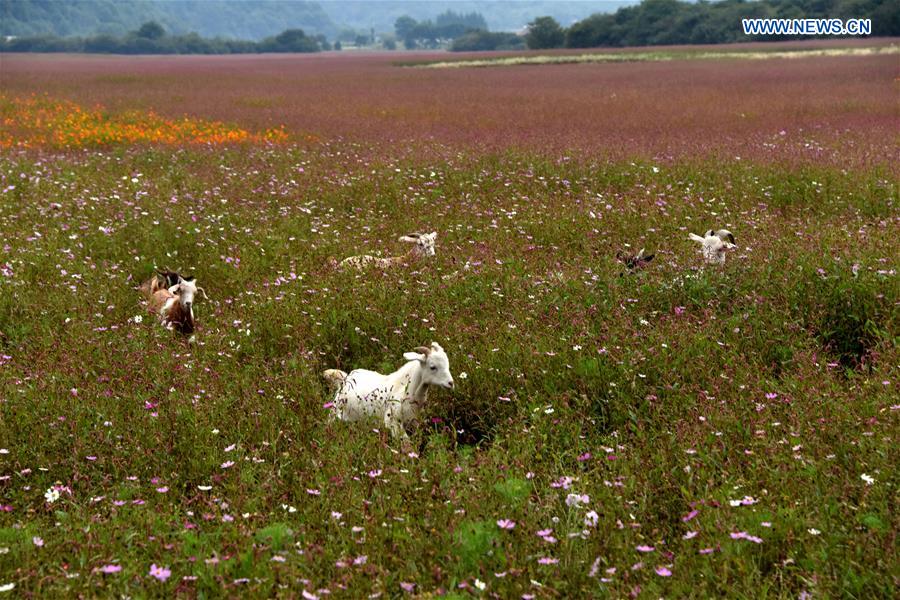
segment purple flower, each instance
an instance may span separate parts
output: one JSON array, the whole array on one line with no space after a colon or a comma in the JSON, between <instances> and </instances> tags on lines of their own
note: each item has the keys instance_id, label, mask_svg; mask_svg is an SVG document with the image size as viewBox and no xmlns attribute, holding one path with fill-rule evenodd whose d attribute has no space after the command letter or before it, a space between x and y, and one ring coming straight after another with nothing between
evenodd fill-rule
<instances>
[{"instance_id":1,"label":"purple flower","mask_svg":"<svg viewBox=\"0 0 900 600\"><path fill-rule=\"evenodd\" d=\"M408 593L412 593L414 591L415 587L415 583L402 582L401 581L400 586L404 591Z\"/></svg>"},{"instance_id":2,"label":"purple flower","mask_svg":"<svg viewBox=\"0 0 900 600\"><path fill-rule=\"evenodd\" d=\"M507 530L511 530L515 528L516 524L514 521L507 519L501 519L495 522L499 528Z\"/></svg>"},{"instance_id":3,"label":"purple flower","mask_svg":"<svg viewBox=\"0 0 900 600\"><path fill-rule=\"evenodd\" d=\"M112 574L120 572L123 568L119 565L113 564L109 564L103 566L98 569L101 573L108 574Z\"/></svg>"},{"instance_id":4,"label":"purple flower","mask_svg":"<svg viewBox=\"0 0 900 600\"><path fill-rule=\"evenodd\" d=\"M166 581L171 575L171 570L166 567L158 566L154 563L150 568L149 575L157 579L162 582Z\"/></svg>"},{"instance_id":5,"label":"purple flower","mask_svg":"<svg viewBox=\"0 0 900 600\"><path fill-rule=\"evenodd\" d=\"M667 568L664 566L659 566L661 567L657 567L655 571L657 575L661 576L662 577L670 577L672 574L671 570Z\"/></svg>"}]
</instances>

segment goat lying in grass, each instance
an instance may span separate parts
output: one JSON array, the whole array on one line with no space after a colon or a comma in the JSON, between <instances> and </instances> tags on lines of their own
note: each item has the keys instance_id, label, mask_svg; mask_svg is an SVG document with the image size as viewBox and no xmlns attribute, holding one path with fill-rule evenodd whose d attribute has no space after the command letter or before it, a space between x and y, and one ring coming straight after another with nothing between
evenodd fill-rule
<instances>
[{"instance_id":1,"label":"goat lying in grass","mask_svg":"<svg viewBox=\"0 0 900 600\"><path fill-rule=\"evenodd\" d=\"M193 302L195 294L199 291L206 297L205 290L197 286L194 277L179 277L175 285L168 287L161 287L165 284L153 278L150 285L151 292L148 303L150 312L157 314L162 324L169 329L174 329L184 334L192 334L195 327L193 309Z\"/></svg>"},{"instance_id":2,"label":"goat lying in grass","mask_svg":"<svg viewBox=\"0 0 900 600\"><path fill-rule=\"evenodd\" d=\"M370 255L363 255L348 257L341 261L338 266L342 269L349 268L363 269L373 266L383 269L387 269L397 265L409 263L421 257L435 256L436 231L426 234L414 233L400 237L399 241L415 244L411 250L404 255L393 257L378 257Z\"/></svg>"},{"instance_id":3,"label":"goat lying in grass","mask_svg":"<svg viewBox=\"0 0 900 600\"><path fill-rule=\"evenodd\" d=\"M404 426L417 420L420 410L426 401L429 387L436 386L453 389L454 381L450 371L448 357L439 344L432 342L431 347L417 347L414 352L406 352L403 356L408 362L395 372L385 375L373 371L358 369L348 373L335 369L325 370L322 375L335 391L331 418L352 422L375 416L381 418L385 426L395 438L408 439Z\"/></svg>"},{"instance_id":4,"label":"goat lying in grass","mask_svg":"<svg viewBox=\"0 0 900 600\"><path fill-rule=\"evenodd\" d=\"M688 234L690 239L702 244L702 253L707 264L725 264L725 251L735 247L735 239L732 233L724 229L716 231L708 230L702 237L692 233Z\"/></svg>"},{"instance_id":5,"label":"goat lying in grass","mask_svg":"<svg viewBox=\"0 0 900 600\"><path fill-rule=\"evenodd\" d=\"M624 264L628 272L634 272L642 268L652 261L655 255L656 254L644 255L644 247L637 254L633 254L622 251L617 252L616 256L618 260ZM624 276L624 272L619 274Z\"/></svg>"}]
</instances>

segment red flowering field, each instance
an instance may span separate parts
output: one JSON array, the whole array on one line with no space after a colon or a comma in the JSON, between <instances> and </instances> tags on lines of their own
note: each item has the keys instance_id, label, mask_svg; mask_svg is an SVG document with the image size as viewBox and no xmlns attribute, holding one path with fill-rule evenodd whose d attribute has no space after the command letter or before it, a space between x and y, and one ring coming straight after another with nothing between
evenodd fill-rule
<instances>
[{"instance_id":1,"label":"red flowering field","mask_svg":"<svg viewBox=\"0 0 900 600\"><path fill-rule=\"evenodd\" d=\"M435 68L433 62L493 56L414 53L182 57L0 55L0 597L467 598L892 597L897 586L898 383L898 66L895 40L860 40L853 47L880 49L872 54L750 58L748 53L843 48L835 43L717 46L744 56L703 58L704 48L651 49L652 59L614 62ZM434 341L446 350L455 389L431 388L404 440L392 437L382 419L350 423L332 419L335 397L320 373L326 369L393 371L404 365L403 354ZM190 337L164 328L136 288L166 266L196 278L195 330ZM399 256L412 248L400 235L437 231L435 255L409 257L390 268L339 269L339 260L354 255ZM722 261L707 262L691 235L713 229L734 234ZM631 270L623 259L643 249L654 260Z\"/></svg>"}]
</instances>

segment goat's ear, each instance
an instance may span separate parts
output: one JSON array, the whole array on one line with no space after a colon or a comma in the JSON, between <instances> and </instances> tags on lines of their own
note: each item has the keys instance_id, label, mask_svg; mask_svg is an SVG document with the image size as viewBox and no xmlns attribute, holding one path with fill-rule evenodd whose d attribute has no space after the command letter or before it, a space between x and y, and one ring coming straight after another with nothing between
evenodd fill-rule
<instances>
[{"instance_id":1,"label":"goat's ear","mask_svg":"<svg viewBox=\"0 0 900 600\"><path fill-rule=\"evenodd\" d=\"M403 357L408 361L419 360L417 361L424 362L426 359L426 355L415 352L404 352Z\"/></svg>"},{"instance_id":2,"label":"goat's ear","mask_svg":"<svg viewBox=\"0 0 900 600\"><path fill-rule=\"evenodd\" d=\"M181 281L189 282L193 282L195 279L194 275L181 278L183 280Z\"/></svg>"},{"instance_id":3,"label":"goat's ear","mask_svg":"<svg viewBox=\"0 0 900 600\"><path fill-rule=\"evenodd\" d=\"M404 235L399 238L399 241L410 242L414 243L418 241L419 235L420 234L414 233L412 234Z\"/></svg>"}]
</instances>

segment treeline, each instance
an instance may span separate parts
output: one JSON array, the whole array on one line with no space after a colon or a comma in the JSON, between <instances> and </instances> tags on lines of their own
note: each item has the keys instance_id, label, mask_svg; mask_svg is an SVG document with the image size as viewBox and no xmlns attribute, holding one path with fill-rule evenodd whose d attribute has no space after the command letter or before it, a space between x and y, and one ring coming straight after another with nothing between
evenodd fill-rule
<instances>
[{"instance_id":1,"label":"treeline","mask_svg":"<svg viewBox=\"0 0 900 600\"><path fill-rule=\"evenodd\" d=\"M395 23L395 32L398 39L402 40L407 49L422 47L429 48L435 48L443 41L456 39L471 31L487 31L488 27L484 18L480 13L474 12L467 14L457 13L449 10L437 16L434 22L430 20L418 21L407 15L399 17Z\"/></svg>"},{"instance_id":2,"label":"treeline","mask_svg":"<svg viewBox=\"0 0 900 600\"><path fill-rule=\"evenodd\" d=\"M331 46L323 35L309 36L301 29L289 29L258 42L215 38L203 38L199 34L169 35L157 22L147 22L137 30L120 37L104 34L90 37L63 38L46 35L7 39L0 42L0 52L47 52L125 54L230 54L253 53L305 53L330 50Z\"/></svg>"},{"instance_id":3,"label":"treeline","mask_svg":"<svg viewBox=\"0 0 900 600\"><path fill-rule=\"evenodd\" d=\"M526 48L526 43L522 36L512 33L502 32L492 32L480 31L470 31L455 39L450 46L449 50L462 52L467 51L499 51L522 50Z\"/></svg>"},{"instance_id":4,"label":"treeline","mask_svg":"<svg viewBox=\"0 0 900 600\"><path fill-rule=\"evenodd\" d=\"M644 0L638 5L622 8L611 14L596 14L565 29L550 17L541 17L530 23L526 41L529 48L574 48L690 44L711 44L765 40L806 39L810 36L744 36L741 21L745 18L773 18L796 19L819 18L867 18L872 20L872 36L900 36L900 3L895 0L766 0L750 2L739 0L684 2L676 0Z\"/></svg>"}]
</instances>

